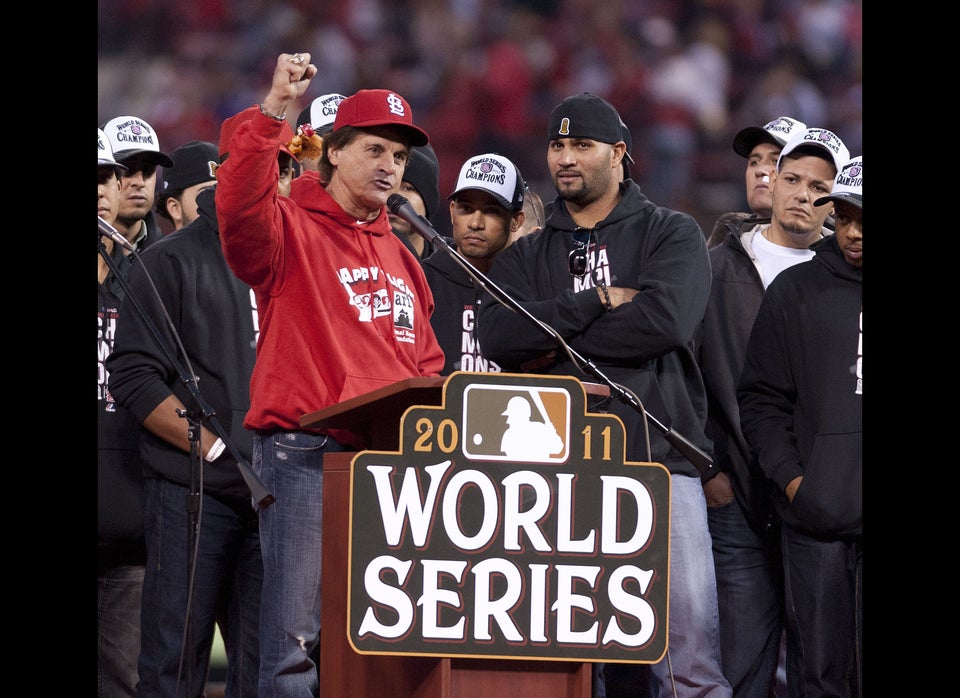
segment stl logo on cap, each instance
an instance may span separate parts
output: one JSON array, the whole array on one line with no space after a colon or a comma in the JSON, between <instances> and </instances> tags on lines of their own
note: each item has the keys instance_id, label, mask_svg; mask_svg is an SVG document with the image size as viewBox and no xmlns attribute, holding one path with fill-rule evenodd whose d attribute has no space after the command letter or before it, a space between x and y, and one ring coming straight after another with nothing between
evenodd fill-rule
<instances>
[{"instance_id":1,"label":"stl logo on cap","mask_svg":"<svg viewBox=\"0 0 960 698\"><path fill-rule=\"evenodd\" d=\"M393 91L384 89L363 89L343 100L338 106L333 128L334 132L346 126L364 129L381 126L398 126L405 134L404 139L412 146L422 146L429 143L429 136L423 129L413 123L412 109L402 97Z\"/></svg>"},{"instance_id":2,"label":"stl logo on cap","mask_svg":"<svg viewBox=\"0 0 960 698\"><path fill-rule=\"evenodd\" d=\"M389 93L387 97L387 102L390 112L398 116L403 117L406 115L405 110L405 104L402 98L393 93Z\"/></svg>"}]
</instances>

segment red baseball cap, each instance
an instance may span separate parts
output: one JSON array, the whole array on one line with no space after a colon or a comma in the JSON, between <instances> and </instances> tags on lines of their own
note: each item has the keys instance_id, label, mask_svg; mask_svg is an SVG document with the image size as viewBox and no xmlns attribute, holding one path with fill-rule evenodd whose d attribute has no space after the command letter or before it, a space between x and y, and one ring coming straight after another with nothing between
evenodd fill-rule
<instances>
[{"instance_id":1,"label":"red baseball cap","mask_svg":"<svg viewBox=\"0 0 960 698\"><path fill-rule=\"evenodd\" d=\"M411 146L423 146L429 143L429 136L425 131L413 124L412 111L406 100L394 92L383 89L366 89L359 91L340 102L333 127L334 131L344 126L351 126L359 128L388 125L401 126L408 133Z\"/></svg>"},{"instance_id":2,"label":"red baseball cap","mask_svg":"<svg viewBox=\"0 0 960 698\"><path fill-rule=\"evenodd\" d=\"M255 114L259 113L259 105L254 105L223 121L220 131L219 142L219 157L221 164L229 153L229 143L236 129L243 123L252 119ZM279 137L280 150L287 153L296 159L293 153L287 146L295 135L289 123L284 120Z\"/></svg>"}]
</instances>

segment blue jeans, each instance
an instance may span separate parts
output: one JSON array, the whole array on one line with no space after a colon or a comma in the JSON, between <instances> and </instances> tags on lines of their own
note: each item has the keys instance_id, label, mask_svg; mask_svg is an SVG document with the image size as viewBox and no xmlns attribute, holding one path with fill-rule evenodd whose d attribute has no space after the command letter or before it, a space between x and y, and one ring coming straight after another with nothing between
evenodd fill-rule
<instances>
[{"instance_id":1,"label":"blue jeans","mask_svg":"<svg viewBox=\"0 0 960 698\"><path fill-rule=\"evenodd\" d=\"M677 696L681 698L731 698L732 690L721 670L718 599L710 532L708 527L706 502L701 481L698 477L671 475L670 575L668 648L666 657L651 667L660 696Z\"/></svg>"},{"instance_id":2,"label":"blue jeans","mask_svg":"<svg viewBox=\"0 0 960 698\"><path fill-rule=\"evenodd\" d=\"M818 696L854 697L862 695L862 632L862 549L861 540L825 540L814 538L783 524L781 534L785 580L788 664L788 683L791 698L807 698Z\"/></svg>"},{"instance_id":3,"label":"blue jeans","mask_svg":"<svg viewBox=\"0 0 960 698\"><path fill-rule=\"evenodd\" d=\"M700 478L681 475L671 475L670 567L668 647L666 656L659 663L651 665L605 664L601 671L603 686L594 686L594 695L615 698L622 696L640 696L690 698L731 698L732 690L721 669L720 656L719 618L716 581L705 497Z\"/></svg>"},{"instance_id":4,"label":"blue jeans","mask_svg":"<svg viewBox=\"0 0 960 698\"><path fill-rule=\"evenodd\" d=\"M116 698L136 695L137 679L137 662L140 645L140 614L145 568L141 565L118 565L98 572L98 698Z\"/></svg>"},{"instance_id":5,"label":"blue jeans","mask_svg":"<svg viewBox=\"0 0 960 698\"><path fill-rule=\"evenodd\" d=\"M325 453L344 451L342 446L328 436L301 432L255 434L252 466L277 501L260 512L260 532L263 554L264 576L261 616L259 698L295 698L299 696L317 697L319 693L319 677L317 667L320 633L323 460ZM345 632L342 628L331 632Z\"/></svg>"},{"instance_id":6,"label":"blue jeans","mask_svg":"<svg viewBox=\"0 0 960 698\"><path fill-rule=\"evenodd\" d=\"M750 527L737 500L733 499L725 505L707 508L716 573L719 608L722 666L737 698L770 698L779 660L781 640L783 633L783 577L780 553L779 527L772 528L762 537Z\"/></svg>"},{"instance_id":7,"label":"blue jeans","mask_svg":"<svg viewBox=\"0 0 960 698\"><path fill-rule=\"evenodd\" d=\"M190 488L165 480L148 477L145 481L146 498L145 523L148 560L144 587L142 617L142 644L139 664L140 682L138 697L201 696L207 679L215 625L220 627L227 656L226 696L238 698L256 695L259 663L259 614L263 575L257 516L249 504L230 504L204 493L200 512L191 608L192 644L185 646L185 622L189 589L187 496ZM192 657L192 688L186 688L187 662ZM184 659L183 670L178 673L182 654Z\"/></svg>"}]
</instances>

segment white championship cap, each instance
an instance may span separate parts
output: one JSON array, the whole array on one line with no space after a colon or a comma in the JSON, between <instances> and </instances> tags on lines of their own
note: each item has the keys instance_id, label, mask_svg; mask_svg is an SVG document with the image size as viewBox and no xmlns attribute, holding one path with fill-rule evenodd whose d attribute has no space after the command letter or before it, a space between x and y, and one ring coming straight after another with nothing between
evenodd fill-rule
<instances>
[{"instance_id":1,"label":"white championship cap","mask_svg":"<svg viewBox=\"0 0 960 698\"><path fill-rule=\"evenodd\" d=\"M98 128L98 167L103 167L107 166L115 168L119 174L129 170L123 165L116 162L112 150L109 140L103 130Z\"/></svg>"},{"instance_id":2,"label":"white championship cap","mask_svg":"<svg viewBox=\"0 0 960 698\"><path fill-rule=\"evenodd\" d=\"M339 105L346 97L338 93L332 93L318 96L299 114L296 125L298 127L309 123L317 133L323 135L332 131L333 126Z\"/></svg>"},{"instance_id":3,"label":"white championship cap","mask_svg":"<svg viewBox=\"0 0 960 698\"><path fill-rule=\"evenodd\" d=\"M861 209L863 201L862 194L862 156L858 156L848 161L838 172L830 195L819 198L814 202L815 206L823 205L831 201L845 201Z\"/></svg>"},{"instance_id":4,"label":"white championship cap","mask_svg":"<svg viewBox=\"0 0 960 698\"><path fill-rule=\"evenodd\" d=\"M733 142L733 148L735 152L743 157L749 157L752 149L762 142L766 142L777 145L782 148L793 136L807 128L806 124L790 117L780 116L761 127L753 126L746 127L737 133Z\"/></svg>"},{"instance_id":5,"label":"white championship cap","mask_svg":"<svg viewBox=\"0 0 960 698\"><path fill-rule=\"evenodd\" d=\"M109 140L115 159L120 160L125 160L136 155L147 155L149 160L164 167L173 167L173 162L171 158L160 150L158 137L154 129L144 120L135 116L119 116L109 121L103 126L103 130Z\"/></svg>"},{"instance_id":6,"label":"white championship cap","mask_svg":"<svg viewBox=\"0 0 960 698\"><path fill-rule=\"evenodd\" d=\"M500 205L511 211L517 211L523 209L525 183L518 169L507 157L494 153L487 153L468 158L461 168L454 191L447 199L453 200L460 191L472 189L484 191L492 195Z\"/></svg>"},{"instance_id":7,"label":"white championship cap","mask_svg":"<svg viewBox=\"0 0 960 698\"><path fill-rule=\"evenodd\" d=\"M835 169L838 173L844 164L849 160L850 156L849 150L838 136L831 131L821 128L809 128L801 132L797 133L784 145L777 163L777 171L781 171L782 159L800 147L813 146L826 151L834 162Z\"/></svg>"}]
</instances>

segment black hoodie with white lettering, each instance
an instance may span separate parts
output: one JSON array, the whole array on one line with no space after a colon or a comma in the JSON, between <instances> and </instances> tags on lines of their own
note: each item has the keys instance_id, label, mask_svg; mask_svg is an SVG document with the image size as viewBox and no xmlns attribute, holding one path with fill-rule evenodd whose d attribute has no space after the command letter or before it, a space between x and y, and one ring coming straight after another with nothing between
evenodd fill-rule
<instances>
[{"instance_id":1,"label":"black hoodie with white lettering","mask_svg":"<svg viewBox=\"0 0 960 698\"><path fill-rule=\"evenodd\" d=\"M483 372L501 372L500 366L484 356L477 339L476 324L477 311L485 296L480 287L462 266L443 250L437 250L422 262L423 269L434 296L435 308L431 318L431 324L446 359L441 375L447 375L456 370ZM449 245L453 246L453 239L446 238Z\"/></svg>"},{"instance_id":2,"label":"black hoodie with white lettering","mask_svg":"<svg viewBox=\"0 0 960 698\"><path fill-rule=\"evenodd\" d=\"M712 447L705 434L706 398L702 378L693 356L693 341L708 302L711 282L710 263L703 232L693 216L653 204L632 179L620 183L621 200L591 232L587 253L587 272L582 278L570 274L568 256L577 245L572 235L578 228L559 196L553 201L544 228L517 240L497 256L488 276L541 321L551 326L579 354L592 362L606 377L634 392L647 412L709 455ZM480 307L478 337L486 355L500 364L505 372L517 370L555 351L556 359L542 371L599 382L572 362L552 338L532 325L528 319L491 299ZM650 452L646 447L644 423L641 412L615 398L609 408L625 424L627 460L662 462L672 473L700 477L701 471L649 424ZM624 287L639 290L632 300L608 312L596 288L601 280L608 287Z\"/></svg>"}]
</instances>

